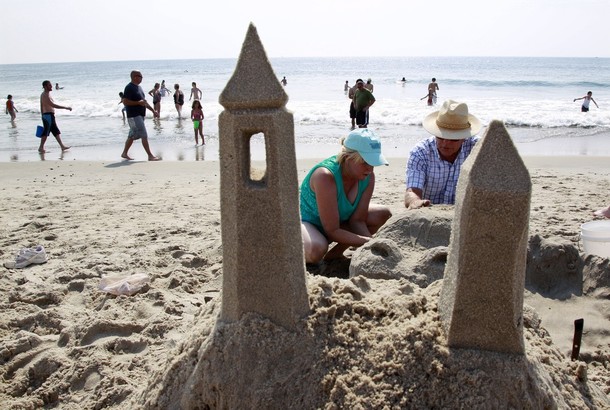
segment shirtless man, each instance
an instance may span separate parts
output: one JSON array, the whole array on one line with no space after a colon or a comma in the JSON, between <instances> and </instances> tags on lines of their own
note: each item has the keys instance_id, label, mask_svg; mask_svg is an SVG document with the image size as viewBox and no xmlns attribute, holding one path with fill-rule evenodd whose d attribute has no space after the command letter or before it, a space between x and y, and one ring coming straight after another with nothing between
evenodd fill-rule
<instances>
[{"instance_id":1,"label":"shirtless man","mask_svg":"<svg viewBox=\"0 0 610 410\"><path fill-rule=\"evenodd\" d=\"M194 97L195 100L200 100L202 97L202 92L197 86L195 82L192 82L192 86L191 93L189 99L189 101Z\"/></svg>"},{"instance_id":2,"label":"shirtless man","mask_svg":"<svg viewBox=\"0 0 610 410\"><path fill-rule=\"evenodd\" d=\"M437 96L436 91L439 90L439 86L436 82L436 78L432 78L432 82L428 84L428 105L434 105L436 104Z\"/></svg>"},{"instance_id":3,"label":"shirtless man","mask_svg":"<svg viewBox=\"0 0 610 410\"><path fill-rule=\"evenodd\" d=\"M70 149L70 146L65 146L61 139L61 133L57 125L55 118L55 109L64 109L72 111L72 108L68 106L62 106L55 104L49 93L53 90L53 85L49 80L45 80L42 84L44 90L40 97L40 107L44 129L41 138L39 149L40 154L45 152L44 146L48 137L49 133L53 134L63 151Z\"/></svg>"}]
</instances>

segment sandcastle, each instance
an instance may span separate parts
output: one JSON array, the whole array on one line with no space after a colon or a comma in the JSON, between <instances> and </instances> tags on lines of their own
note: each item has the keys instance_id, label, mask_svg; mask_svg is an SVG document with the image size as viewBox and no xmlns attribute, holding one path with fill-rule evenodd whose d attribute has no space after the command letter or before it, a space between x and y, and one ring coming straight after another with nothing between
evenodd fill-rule
<instances>
[{"instance_id":1,"label":"sandcastle","mask_svg":"<svg viewBox=\"0 0 610 410\"><path fill-rule=\"evenodd\" d=\"M491 121L485 135L464 164L459 178L449 252L439 307L446 330L449 346L481 349L510 353L524 353L523 334L523 295L525 279L531 185L529 174L505 128L500 121Z\"/></svg>"},{"instance_id":2,"label":"sandcastle","mask_svg":"<svg viewBox=\"0 0 610 410\"><path fill-rule=\"evenodd\" d=\"M225 110L219 116L221 178L221 219L223 250L223 296L221 320L236 321L246 312L256 312L290 328L308 312L304 262L301 241L297 174L295 153L293 115L284 108L288 98L271 68L255 28L250 25L236 69L219 99ZM265 139L266 165L264 175L256 176L252 169L250 154L250 139L256 133L262 133Z\"/></svg>"},{"instance_id":3,"label":"sandcastle","mask_svg":"<svg viewBox=\"0 0 610 410\"><path fill-rule=\"evenodd\" d=\"M236 71L220 99L226 110L220 116L223 264L223 300L214 299L200 312L188 340L179 346L173 359L153 377L145 395L135 401L138 406L154 409L247 408L453 408L474 407L565 408L605 405L604 396L586 381L586 370L563 362L532 310L524 311L522 302L530 191L529 176L501 122L494 121L467 164L460 183L444 284L437 280L423 288L404 278L369 279L358 275L348 280L311 277L306 281L299 227L296 171L291 114L284 110L286 98L271 68L254 27L250 25ZM266 137L267 171L257 180L250 172L248 138L261 131ZM527 345L539 357L529 360ZM504 173L503 165L513 168L509 174Z\"/></svg>"}]
</instances>

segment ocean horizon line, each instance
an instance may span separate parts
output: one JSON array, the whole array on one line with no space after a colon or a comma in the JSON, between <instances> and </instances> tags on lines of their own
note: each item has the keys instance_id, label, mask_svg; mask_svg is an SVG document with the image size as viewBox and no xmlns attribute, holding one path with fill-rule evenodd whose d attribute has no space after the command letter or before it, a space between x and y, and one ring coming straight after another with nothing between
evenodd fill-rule
<instances>
[{"instance_id":1,"label":"ocean horizon line","mask_svg":"<svg viewBox=\"0 0 610 410\"><path fill-rule=\"evenodd\" d=\"M373 56L369 55L360 57L350 56L270 56L266 56L271 60L326 59L336 59L354 60L371 59L451 59L455 58L462 59L541 59L583 59L610 59L610 56L511 56L494 56L490 55L486 56L467 56L449 55L441 56L437 55L431 56ZM17 62L1 63L0 66L31 65L58 64L76 64L99 63L116 63L139 62L149 62L160 61L164 62L173 61L193 61L212 60L216 61L237 60L239 56L232 57L213 57L191 58L148 58L117 60L90 60L50 61L44 62L40 61L34 62Z\"/></svg>"}]
</instances>

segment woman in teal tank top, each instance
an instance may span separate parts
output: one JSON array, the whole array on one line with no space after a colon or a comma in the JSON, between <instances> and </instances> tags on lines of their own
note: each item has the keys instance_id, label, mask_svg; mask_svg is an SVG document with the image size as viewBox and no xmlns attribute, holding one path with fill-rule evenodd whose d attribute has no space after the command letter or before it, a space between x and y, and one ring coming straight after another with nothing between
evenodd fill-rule
<instances>
[{"instance_id":1,"label":"woman in teal tank top","mask_svg":"<svg viewBox=\"0 0 610 410\"><path fill-rule=\"evenodd\" d=\"M328 260L342 257L345 250L351 246L360 246L367 242L371 237L391 216L390 208L370 203L375 183L373 167L388 164L381 152L381 143L377 136L368 127L352 131L342 143L343 147L339 154L326 159L312 168L301 184L300 195L300 207L305 258L307 263L317 263L324 259ZM337 242L333 249L328 249L331 242Z\"/></svg>"}]
</instances>

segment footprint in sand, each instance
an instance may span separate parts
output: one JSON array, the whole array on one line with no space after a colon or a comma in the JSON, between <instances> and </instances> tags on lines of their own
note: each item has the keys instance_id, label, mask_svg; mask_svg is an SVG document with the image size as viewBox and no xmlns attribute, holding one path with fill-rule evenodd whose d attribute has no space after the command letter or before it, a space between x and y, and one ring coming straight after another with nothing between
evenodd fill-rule
<instances>
[{"instance_id":1,"label":"footprint in sand","mask_svg":"<svg viewBox=\"0 0 610 410\"><path fill-rule=\"evenodd\" d=\"M206 259L202 258L190 253L181 250L177 250L172 253L172 257L175 259L179 259L182 266L190 268L199 268L204 266L208 263Z\"/></svg>"},{"instance_id":2,"label":"footprint in sand","mask_svg":"<svg viewBox=\"0 0 610 410\"><path fill-rule=\"evenodd\" d=\"M85 346L97 344L102 344L109 341L110 339L123 338L127 338L136 333L140 333L144 328L144 326L135 324L124 324L102 321L104 322L98 322L90 327L81 339L80 344L81 346Z\"/></svg>"}]
</instances>

